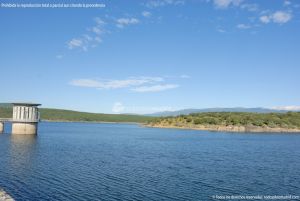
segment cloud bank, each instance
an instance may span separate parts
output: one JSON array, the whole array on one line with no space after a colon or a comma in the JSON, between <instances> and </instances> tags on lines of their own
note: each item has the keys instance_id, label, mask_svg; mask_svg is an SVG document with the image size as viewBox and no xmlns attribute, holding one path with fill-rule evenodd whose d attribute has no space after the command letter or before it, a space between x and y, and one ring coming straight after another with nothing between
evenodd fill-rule
<instances>
[{"instance_id":1,"label":"cloud bank","mask_svg":"<svg viewBox=\"0 0 300 201\"><path fill-rule=\"evenodd\" d=\"M139 92L156 92L163 91L171 89L174 89L179 87L179 85L173 84L165 84L163 85L157 85L149 86L145 86L134 88L133 87L132 91Z\"/></svg>"},{"instance_id":2,"label":"cloud bank","mask_svg":"<svg viewBox=\"0 0 300 201\"><path fill-rule=\"evenodd\" d=\"M122 28L129 25L138 24L139 22L140 21L136 18L120 18L116 20L117 24L117 27Z\"/></svg>"},{"instance_id":3,"label":"cloud bank","mask_svg":"<svg viewBox=\"0 0 300 201\"><path fill-rule=\"evenodd\" d=\"M300 106L279 106L271 108L272 109L279 110L294 111L300 111Z\"/></svg>"},{"instance_id":4,"label":"cloud bank","mask_svg":"<svg viewBox=\"0 0 300 201\"><path fill-rule=\"evenodd\" d=\"M286 23L292 19L292 14L289 12L281 11L277 11L269 15L264 15L260 17L260 21L263 23L267 24L271 22L275 23L282 24Z\"/></svg>"},{"instance_id":5,"label":"cloud bank","mask_svg":"<svg viewBox=\"0 0 300 201\"><path fill-rule=\"evenodd\" d=\"M109 90L118 89L122 89L127 88L131 90L129 91L139 92L137 93L150 92L159 92L177 88L180 86L177 84L169 84L164 82L166 82L164 78L160 77L149 77L143 76L145 77L131 77L126 79L118 80L107 80L87 79L75 79L70 81L69 84L70 85L78 87L84 87ZM184 76L185 80L188 76Z\"/></svg>"},{"instance_id":6,"label":"cloud bank","mask_svg":"<svg viewBox=\"0 0 300 201\"><path fill-rule=\"evenodd\" d=\"M146 4L147 7L152 8L161 7L171 5L184 5L185 3L185 1L183 0L150 0L152 1L148 1Z\"/></svg>"}]
</instances>

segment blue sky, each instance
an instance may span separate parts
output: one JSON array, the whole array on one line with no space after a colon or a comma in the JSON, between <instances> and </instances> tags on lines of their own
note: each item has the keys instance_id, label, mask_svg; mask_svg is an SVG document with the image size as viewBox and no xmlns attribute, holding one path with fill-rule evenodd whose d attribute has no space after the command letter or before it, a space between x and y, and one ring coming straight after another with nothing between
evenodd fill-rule
<instances>
[{"instance_id":1,"label":"blue sky","mask_svg":"<svg viewBox=\"0 0 300 201\"><path fill-rule=\"evenodd\" d=\"M0 7L0 81L1 89L0 102L26 101L42 103L44 107L69 109L92 112L115 113L150 113L165 110L173 110L187 108L230 107L262 107L299 108L300 102L300 2L291 0L186 0L102 1L89 2L103 4L106 8L14 8ZM82 3L82 1L48 1L48 3ZM43 3L36 0L29 3ZM13 3L7 0L1 3Z\"/></svg>"}]
</instances>

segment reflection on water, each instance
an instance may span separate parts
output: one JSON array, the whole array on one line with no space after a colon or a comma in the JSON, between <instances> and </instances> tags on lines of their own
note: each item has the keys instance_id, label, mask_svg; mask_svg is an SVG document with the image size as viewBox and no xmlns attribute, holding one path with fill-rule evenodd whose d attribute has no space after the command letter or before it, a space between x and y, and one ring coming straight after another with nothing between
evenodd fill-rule
<instances>
[{"instance_id":1,"label":"reflection on water","mask_svg":"<svg viewBox=\"0 0 300 201\"><path fill-rule=\"evenodd\" d=\"M10 146L9 150L10 152L9 163L15 170L20 171L26 170L31 164L35 157L35 153L37 140L37 135L10 135Z\"/></svg>"},{"instance_id":2,"label":"reflection on water","mask_svg":"<svg viewBox=\"0 0 300 201\"><path fill-rule=\"evenodd\" d=\"M26 147L32 147L36 142L36 140L38 136L36 135L11 135L11 142L13 146Z\"/></svg>"}]
</instances>

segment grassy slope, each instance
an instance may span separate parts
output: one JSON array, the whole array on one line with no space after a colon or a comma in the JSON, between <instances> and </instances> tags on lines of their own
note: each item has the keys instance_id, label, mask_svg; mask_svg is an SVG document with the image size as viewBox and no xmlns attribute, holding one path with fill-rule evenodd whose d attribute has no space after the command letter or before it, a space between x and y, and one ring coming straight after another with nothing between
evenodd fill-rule
<instances>
[{"instance_id":1,"label":"grassy slope","mask_svg":"<svg viewBox=\"0 0 300 201\"><path fill-rule=\"evenodd\" d=\"M172 117L158 118L151 121L150 125L155 126L163 126L186 127L195 127L203 125L204 126L249 126L262 127L277 128L296 129L300 129L300 112L276 113L261 114L255 113L226 112L216 112L214 113L197 113L189 115L181 115L176 117Z\"/></svg>"},{"instance_id":2,"label":"grassy slope","mask_svg":"<svg viewBox=\"0 0 300 201\"><path fill-rule=\"evenodd\" d=\"M11 118L12 116L12 109L7 107L0 107L0 118Z\"/></svg>"},{"instance_id":3,"label":"grassy slope","mask_svg":"<svg viewBox=\"0 0 300 201\"><path fill-rule=\"evenodd\" d=\"M102 122L100 121L107 122L133 122L142 123L153 119L153 117L142 116L138 115L134 115L114 114L104 114L92 113L80 112L68 110L55 109L41 108L40 110L41 116L41 120L62 121L87 121ZM12 116L12 108L10 107L0 107L0 118L11 118Z\"/></svg>"}]
</instances>

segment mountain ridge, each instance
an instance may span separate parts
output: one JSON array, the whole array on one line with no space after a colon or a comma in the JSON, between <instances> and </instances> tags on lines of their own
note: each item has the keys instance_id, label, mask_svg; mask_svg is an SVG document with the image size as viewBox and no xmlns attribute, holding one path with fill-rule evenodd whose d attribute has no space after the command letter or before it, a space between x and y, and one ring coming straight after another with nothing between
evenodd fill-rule
<instances>
[{"instance_id":1,"label":"mountain ridge","mask_svg":"<svg viewBox=\"0 0 300 201\"><path fill-rule=\"evenodd\" d=\"M187 115L193 113L215 112L241 112L260 113L285 113L289 111L285 110L279 110L266 108L260 107L252 108L238 107L235 107L231 108L213 108L193 109L186 109L174 111L166 111L147 114L145 116L159 117L174 116L183 115Z\"/></svg>"}]
</instances>

